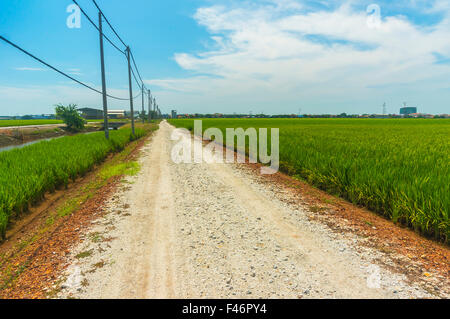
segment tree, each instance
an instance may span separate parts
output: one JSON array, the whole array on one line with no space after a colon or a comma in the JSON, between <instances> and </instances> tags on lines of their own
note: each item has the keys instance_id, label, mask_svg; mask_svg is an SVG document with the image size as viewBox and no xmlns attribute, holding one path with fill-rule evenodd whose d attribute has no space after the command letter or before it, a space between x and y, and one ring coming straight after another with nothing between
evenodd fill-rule
<instances>
[{"instance_id":1,"label":"tree","mask_svg":"<svg viewBox=\"0 0 450 319\"><path fill-rule=\"evenodd\" d=\"M146 111L145 110L141 112L139 112L139 118L144 121L147 119Z\"/></svg>"},{"instance_id":2,"label":"tree","mask_svg":"<svg viewBox=\"0 0 450 319\"><path fill-rule=\"evenodd\" d=\"M56 115L56 117L62 119L67 126L68 130L77 131L81 130L85 127L86 122L80 115L77 110L77 105L73 104L71 104L67 107L63 105L59 104L60 105L56 105L55 111Z\"/></svg>"}]
</instances>

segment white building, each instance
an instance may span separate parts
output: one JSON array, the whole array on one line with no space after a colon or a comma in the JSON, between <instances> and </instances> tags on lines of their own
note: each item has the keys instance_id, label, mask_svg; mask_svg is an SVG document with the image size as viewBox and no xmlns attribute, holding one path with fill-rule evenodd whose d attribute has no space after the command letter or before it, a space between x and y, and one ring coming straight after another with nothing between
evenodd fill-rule
<instances>
[{"instance_id":1,"label":"white building","mask_svg":"<svg viewBox=\"0 0 450 319\"><path fill-rule=\"evenodd\" d=\"M125 110L108 110L108 117L112 119L125 118Z\"/></svg>"}]
</instances>

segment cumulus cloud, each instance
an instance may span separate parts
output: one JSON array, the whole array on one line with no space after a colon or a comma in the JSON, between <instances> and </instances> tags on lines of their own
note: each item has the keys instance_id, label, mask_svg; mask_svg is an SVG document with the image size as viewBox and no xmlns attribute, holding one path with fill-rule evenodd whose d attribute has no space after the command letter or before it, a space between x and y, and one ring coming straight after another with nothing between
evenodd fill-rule
<instances>
[{"instance_id":1,"label":"cumulus cloud","mask_svg":"<svg viewBox=\"0 0 450 319\"><path fill-rule=\"evenodd\" d=\"M424 94L449 88L448 74L450 67L449 63L438 63L450 56L449 6L442 1L430 2L406 0L402 1L405 8L415 7L418 11L441 14L441 18L436 24L416 25L409 15L391 15L383 14L390 4L381 5L381 15L378 25L369 24L368 19L377 18L368 14L365 9L355 5L356 1L332 2L332 6L316 0L313 6L311 1L271 0L272 1L234 2L199 8L193 16L198 24L208 30L213 47L198 53L178 53L173 57L180 67L191 72L193 76L183 79L160 79L147 82L163 89L161 93L169 103L186 105L189 111L196 111L200 105L222 107L227 106L230 111L238 111L243 107L256 106L267 112L275 113L283 108L272 111L274 106L284 105L291 110L299 105L311 105L310 112L332 111L337 104L340 108L334 112L354 110L363 103L369 105L367 111L385 98L394 103L408 99L420 104L425 101Z\"/></svg>"}]
</instances>

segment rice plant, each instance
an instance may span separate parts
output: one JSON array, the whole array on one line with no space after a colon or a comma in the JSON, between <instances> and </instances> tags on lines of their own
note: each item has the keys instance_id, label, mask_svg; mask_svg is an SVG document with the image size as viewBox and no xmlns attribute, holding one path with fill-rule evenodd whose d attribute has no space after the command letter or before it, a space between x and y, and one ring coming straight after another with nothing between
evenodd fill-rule
<instances>
[{"instance_id":1,"label":"rice plant","mask_svg":"<svg viewBox=\"0 0 450 319\"><path fill-rule=\"evenodd\" d=\"M136 135L132 136L130 128L110 132L110 140L106 140L102 132L65 137L49 141L44 141L19 149L7 151L0 153L0 237L4 238L8 224L11 218L19 215L28 210L30 204L34 204L42 199L45 193L68 185L68 183L85 174L97 164L101 163L109 153L121 151L131 140L144 136L147 132L142 129L136 129Z\"/></svg>"},{"instance_id":2,"label":"rice plant","mask_svg":"<svg viewBox=\"0 0 450 319\"><path fill-rule=\"evenodd\" d=\"M204 130L210 127L220 128L226 134L226 128L249 127L262 128L280 128L280 152L281 170L296 176L321 189L346 199L357 205L361 205L390 219L408 226L426 235L448 242L450 231L450 223L448 217L450 206L450 120L442 119L428 120L422 119L261 119L207 119L202 121ZM192 129L194 120L172 120L173 125Z\"/></svg>"}]
</instances>

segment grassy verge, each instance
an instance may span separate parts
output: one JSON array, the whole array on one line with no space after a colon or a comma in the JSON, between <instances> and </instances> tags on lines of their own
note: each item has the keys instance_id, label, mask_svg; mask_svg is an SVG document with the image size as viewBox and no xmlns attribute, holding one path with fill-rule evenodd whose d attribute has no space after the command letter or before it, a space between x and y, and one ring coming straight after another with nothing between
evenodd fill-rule
<instances>
[{"instance_id":1,"label":"grassy verge","mask_svg":"<svg viewBox=\"0 0 450 319\"><path fill-rule=\"evenodd\" d=\"M27 211L29 206L42 200L46 192L51 192L61 187L67 186L70 181L75 181L77 177L82 176L92 169L95 165L100 164L109 154L122 151L128 143L146 135L149 129L142 127L136 129L136 136L132 135L129 128L111 132L111 140L106 140L102 132L85 135L70 136L50 141L45 141L23 148L0 153L0 211L0 236L4 238L8 224L11 218L20 216L20 214Z\"/></svg>"},{"instance_id":2,"label":"grassy verge","mask_svg":"<svg viewBox=\"0 0 450 319\"><path fill-rule=\"evenodd\" d=\"M38 250L44 255L48 253L41 251L49 248L49 239L54 239L59 228L63 225L68 227L79 227L77 222L83 221L85 217L72 215L79 211L88 204L90 200L98 201L105 196L101 193L113 182L124 176L137 174L140 169L139 165L132 154L136 149L140 141L136 140L127 145L122 151L109 158L106 163L101 164L88 179L86 183L82 183L67 192L67 196L62 201L58 201L57 205L46 213L46 217L32 233L27 233L25 237L19 241L6 253L0 255L0 296L4 293L7 297L12 289L21 288L19 283L20 277L31 265L40 269L49 270L49 265L45 263L41 264L34 257ZM157 125L146 125L144 131L149 132L157 129ZM57 240L58 244L63 245L59 249L64 251L67 244ZM50 254L54 253L58 246L50 246ZM44 297L40 288L39 291L34 291L38 296ZM93 213L88 209L87 216ZM73 216L75 220L70 220ZM71 226L67 224L75 223ZM27 294L32 293L27 290ZM42 273L39 269L38 273Z\"/></svg>"}]
</instances>

